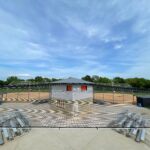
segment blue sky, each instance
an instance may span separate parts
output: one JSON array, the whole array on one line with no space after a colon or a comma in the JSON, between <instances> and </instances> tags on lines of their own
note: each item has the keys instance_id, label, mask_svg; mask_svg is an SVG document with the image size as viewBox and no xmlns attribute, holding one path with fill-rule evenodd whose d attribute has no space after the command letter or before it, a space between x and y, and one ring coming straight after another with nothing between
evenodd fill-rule
<instances>
[{"instance_id":1,"label":"blue sky","mask_svg":"<svg viewBox=\"0 0 150 150\"><path fill-rule=\"evenodd\" d=\"M141 77L150 78L150 0L141 0L143 1L132 0L55 0L0 0L0 69L0 79L4 79L8 76L12 75L16 75L23 78L28 78L40 75L46 77L59 77L64 78L70 76L81 77L87 74L105 76L112 78L116 76L126 77Z\"/></svg>"}]
</instances>

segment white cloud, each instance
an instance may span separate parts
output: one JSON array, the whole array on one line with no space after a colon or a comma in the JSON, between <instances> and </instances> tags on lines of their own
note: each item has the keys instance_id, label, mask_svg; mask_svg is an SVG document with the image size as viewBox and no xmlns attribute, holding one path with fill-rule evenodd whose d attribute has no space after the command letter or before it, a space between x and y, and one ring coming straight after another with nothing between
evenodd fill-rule
<instances>
[{"instance_id":1,"label":"white cloud","mask_svg":"<svg viewBox=\"0 0 150 150\"><path fill-rule=\"evenodd\" d=\"M119 49L123 47L123 45L121 44L118 44L114 45L115 50L116 49Z\"/></svg>"},{"instance_id":2,"label":"white cloud","mask_svg":"<svg viewBox=\"0 0 150 150\"><path fill-rule=\"evenodd\" d=\"M125 38L127 37L123 36L109 35L107 36L103 38L102 37L102 41L106 42L104 43L115 42L120 42L127 39Z\"/></svg>"},{"instance_id":3,"label":"white cloud","mask_svg":"<svg viewBox=\"0 0 150 150\"><path fill-rule=\"evenodd\" d=\"M110 76L119 75L125 76L130 75L144 76L148 77L150 74L148 66L150 62L149 54L150 44L149 45L150 37L150 11L149 7L150 1L144 0L137 3L137 1L124 0L120 1L119 0L99 1L100 0L89 1L85 0L81 1L66 1L62 0L58 3L53 1L40 2L35 5L32 5L25 1L23 1L16 5L14 2L5 3L1 2L0 11L1 24L0 25L0 46L1 57L0 61L1 67L1 71L6 72L3 74L18 74L20 73L25 74L27 73L35 75L43 74L46 75L66 75L71 74L75 76L80 76L84 74L101 74ZM114 49L119 49L115 55L114 53ZM27 10L25 14L19 10ZM115 65L111 65L108 61L113 63ZM68 59L71 63L67 63ZM117 64L121 65L119 68Z\"/></svg>"},{"instance_id":4,"label":"white cloud","mask_svg":"<svg viewBox=\"0 0 150 150\"><path fill-rule=\"evenodd\" d=\"M32 75L27 73L21 73L14 75L18 77L24 77L22 78L26 77L24 78L28 77L32 77Z\"/></svg>"}]
</instances>

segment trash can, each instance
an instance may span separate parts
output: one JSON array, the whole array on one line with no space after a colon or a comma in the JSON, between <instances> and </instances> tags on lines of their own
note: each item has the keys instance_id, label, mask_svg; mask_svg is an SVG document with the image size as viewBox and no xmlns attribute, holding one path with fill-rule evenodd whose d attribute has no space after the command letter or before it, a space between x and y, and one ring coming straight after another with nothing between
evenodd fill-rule
<instances>
[{"instance_id":1,"label":"trash can","mask_svg":"<svg viewBox=\"0 0 150 150\"><path fill-rule=\"evenodd\" d=\"M150 96L138 96L137 99L137 106L146 107L150 107Z\"/></svg>"}]
</instances>

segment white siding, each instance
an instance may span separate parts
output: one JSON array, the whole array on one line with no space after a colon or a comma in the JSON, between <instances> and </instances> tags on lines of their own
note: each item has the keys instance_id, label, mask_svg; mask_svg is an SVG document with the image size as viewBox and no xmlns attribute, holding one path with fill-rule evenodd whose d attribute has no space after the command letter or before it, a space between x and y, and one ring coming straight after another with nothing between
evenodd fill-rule
<instances>
[{"instance_id":1,"label":"white siding","mask_svg":"<svg viewBox=\"0 0 150 150\"><path fill-rule=\"evenodd\" d=\"M66 91L66 86L64 85L53 85L52 88L52 98L60 99L65 100L72 100L72 91Z\"/></svg>"},{"instance_id":2,"label":"white siding","mask_svg":"<svg viewBox=\"0 0 150 150\"><path fill-rule=\"evenodd\" d=\"M66 85L53 85L52 88L52 98L60 99L65 100L80 100L88 98L91 98L92 100L93 96L93 86L87 85L87 91L81 91L81 85L73 85L73 90L71 91L66 91Z\"/></svg>"},{"instance_id":3,"label":"white siding","mask_svg":"<svg viewBox=\"0 0 150 150\"><path fill-rule=\"evenodd\" d=\"M87 87L87 91L81 91L81 86L79 85L75 85L74 87L73 96L73 100L80 100L84 99L89 98L93 99L93 87L89 85Z\"/></svg>"}]
</instances>

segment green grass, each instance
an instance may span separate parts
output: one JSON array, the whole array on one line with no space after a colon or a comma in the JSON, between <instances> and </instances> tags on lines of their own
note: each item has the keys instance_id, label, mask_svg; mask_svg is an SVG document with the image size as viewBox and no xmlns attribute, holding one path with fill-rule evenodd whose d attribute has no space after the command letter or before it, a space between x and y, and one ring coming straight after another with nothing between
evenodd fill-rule
<instances>
[{"instance_id":1,"label":"green grass","mask_svg":"<svg viewBox=\"0 0 150 150\"><path fill-rule=\"evenodd\" d=\"M150 96L150 93L134 93L135 96Z\"/></svg>"}]
</instances>

